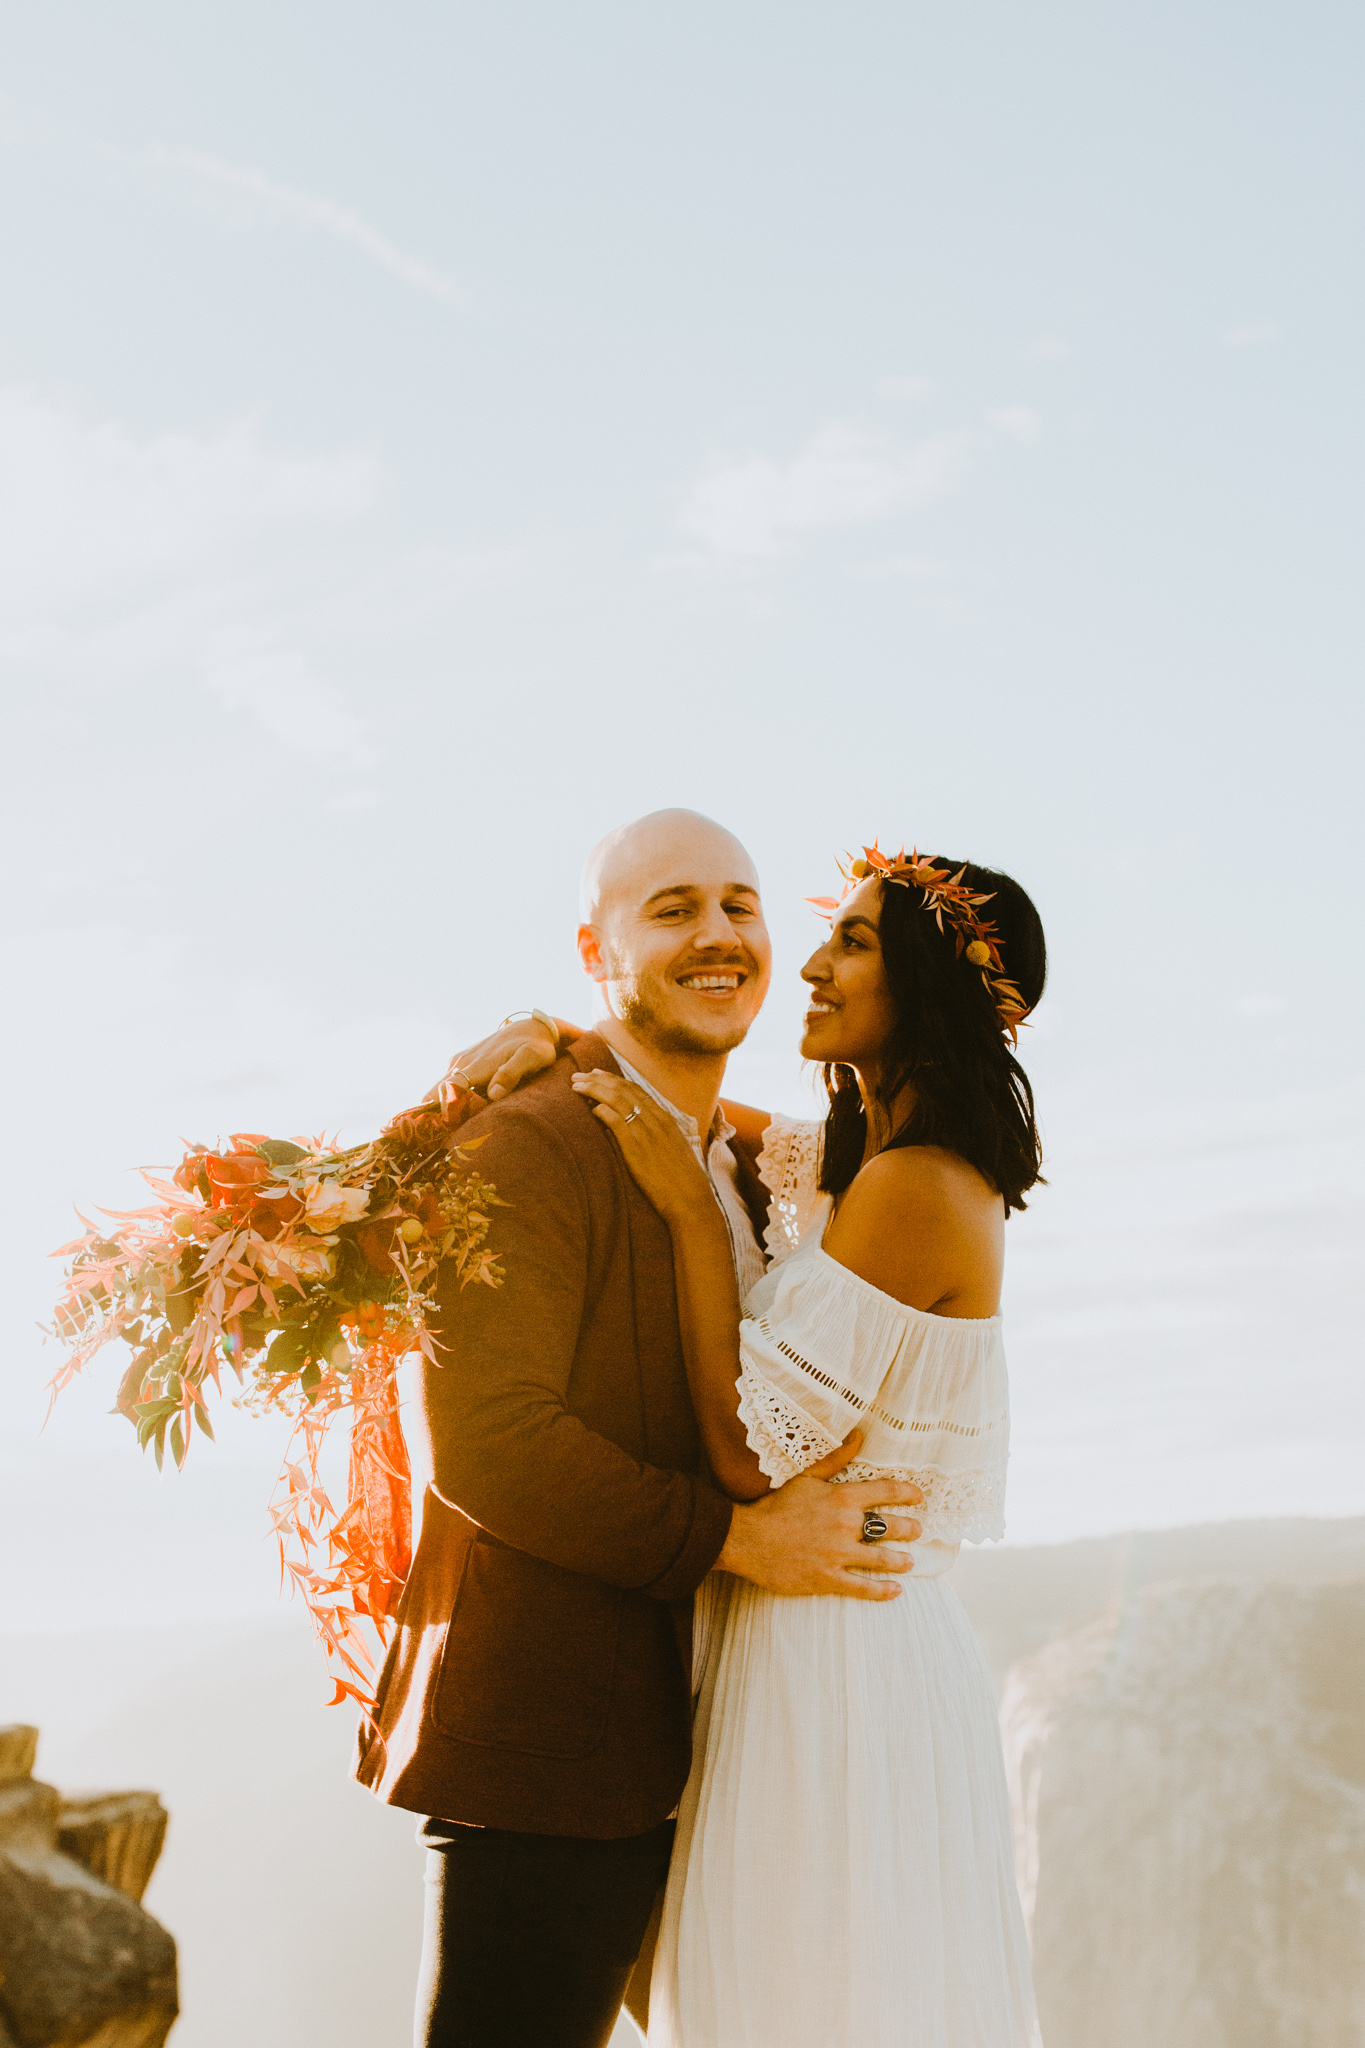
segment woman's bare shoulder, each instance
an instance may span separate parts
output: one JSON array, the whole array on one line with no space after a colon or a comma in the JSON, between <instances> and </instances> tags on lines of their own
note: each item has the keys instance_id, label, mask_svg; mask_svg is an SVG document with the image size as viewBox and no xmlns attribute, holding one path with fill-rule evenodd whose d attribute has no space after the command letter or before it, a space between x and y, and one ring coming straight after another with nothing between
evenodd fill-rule
<instances>
[{"instance_id":1,"label":"woman's bare shoulder","mask_svg":"<svg viewBox=\"0 0 1365 2048\"><path fill-rule=\"evenodd\" d=\"M972 1303L957 1313L994 1314L995 1298L982 1307L983 1294L998 1288L998 1263L1003 1237L1004 1210L1000 1195L980 1173L957 1155L936 1147L913 1146L881 1153L861 1169L839 1204L823 1245L830 1256L904 1304L928 1310L964 1297Z\"/></svg>"},{"instance_id":2,"label":"woman's bare shoulder","mask_svg":"<svg viewBox=\"0 0 1365 2048\"><path fill-rule=\"evenodd\" d=\"M958 1154L943 1147L928 1145L906 1145L879 1153L862 1167L848 1191L851 1197L856 1190L867 1204L902 1206L907 1203L917 1206L925 1202L969 1209L999 1206L1000 1193L981 1172Z\"/></svg>"}]
</instances>

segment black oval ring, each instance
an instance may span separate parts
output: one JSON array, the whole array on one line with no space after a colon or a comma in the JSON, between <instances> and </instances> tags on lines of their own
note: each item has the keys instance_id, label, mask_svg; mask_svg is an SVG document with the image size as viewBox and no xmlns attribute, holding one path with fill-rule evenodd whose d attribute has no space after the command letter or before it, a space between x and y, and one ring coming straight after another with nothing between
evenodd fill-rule
<instances>
[{"instance_id":1,"label":"black oval ring","mask_svg":"<svg viewBox=\"0 0 1365 2048\"><path fill-rule=\"evenodd\" d=\"M873 1543L889 1534L889 1527L884 1518L873 1510L868 1510L864 1516L860 1541L864 1543Z\"/></svg>"}]
</instances>

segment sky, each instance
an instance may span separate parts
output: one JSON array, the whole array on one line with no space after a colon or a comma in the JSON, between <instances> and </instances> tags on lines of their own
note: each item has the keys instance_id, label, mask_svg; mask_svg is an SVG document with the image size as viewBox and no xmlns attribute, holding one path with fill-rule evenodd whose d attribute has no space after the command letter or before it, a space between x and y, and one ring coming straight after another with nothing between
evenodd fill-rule
<instances>
[{"instance_id":1,"label":"sky","mask_svg":"<svg viewBox=\"0 0 1365 2048\"><path fill-rule=\"evenodd\" d=\"M732 1072L734 1092L801 1112L814 1101L795 1056L799 969L837 853L873 838L1007 867L1035 896L1050 934L1052 982L1024 1054L1038 1090L1050 1183L1012 1230L1006 1301L1016 1415L1010 1537L1025 1542L1231 1516L1365 1511L1365 1421L1358 1328L1361 1121L1359 871L1362 393L1362 18L1339 4L777 4L239 5L50 3L0 9L0 636L6 743L7 1146L0 1512L29 1566L7 1589L9 1625L26 1630L275 1611L263 1502L278 1444L240 1417L176 1479L141 1464L112 1403L112 1358L39 1430L54 1350L39 1340L73 1207L136 1201L135 1168L238 1128L364 1136L510 1007L587 1013L572 942L581 855L610 826L661 804L690 804L733 826L756 855L777 950L774 996Z\"/></svg>"}]
</instances>

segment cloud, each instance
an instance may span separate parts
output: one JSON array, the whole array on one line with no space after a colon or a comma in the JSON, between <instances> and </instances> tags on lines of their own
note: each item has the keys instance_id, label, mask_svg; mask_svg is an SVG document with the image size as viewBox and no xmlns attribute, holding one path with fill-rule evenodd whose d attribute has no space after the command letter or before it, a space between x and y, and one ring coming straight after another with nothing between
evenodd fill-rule
<instances>
[{"instance_id":1,"label":"cloud","mask_svg":"<svg viewBox=\"0 0 1365 2048\"><path fill-rule=\"evenodd\" d=\"M29 389L0 390L0 554L7 566L0 588L0 668L15 705L29 727L79 726L82 704L120 693L134 698L150 685L200 683L209 699L243 716L281 746L334 767L360 768L372 759L365 729L305 643L336 639L332 621L355 589L354 552L382 500L383 475L372 459L353 452L306 454L268 446L250 421L194 432L140 434L118 420L91 421Z\"/></svg>"},{"instance_id":2,"label":"cloud","mask_svg":"<svg viewBox=\"0 0 1365 2048\"><path fill-rule=\"evenodd\" d=\"M974 437L964 432L943 433L907 449L847 422L832 421L821 427L797 454L785 460L762 455L718 453L705 465L686 493L676 521L681 532L705 545L714 558L761 563L791 554L807 538L823 532L875 523L913 509L949 491L967 473Z\"/></svg>"},{"instance_id":3,"label":"cloud","mask_svg":"<svg viewBox=\"0 0 1365 2048\"><path fill-rule=\"evenodd\" d=\"M1280 330L1276 323L1266 318L1259 318L1229 326L1223 332L1223 341L1227 347L1238 350L1268 347L1273 345L1279 340Z\"/></svg>"},{"instance_id":4,"label":"cloud","mask_svg":"<svg viewBox=\"0 0 1365 2048\"><path fill-rule=\"evenodd\" d=\"M1259 1018L1280 1015L1288 1010L1288 1002L1284 997L1265 993L1249 993L1235 1000L1233 1006L1234 1014L1247 1018Z\"/></svg>"},{"instance_id":5,"label":"cloud","mask_svg":"<svg viewBox=\"0 0 1365 2048\"><path fill-rule=\"evenodd\" d=\"M213 210L230 225L271 226L283 220L309 231L318 231L353 248L413 288L465 310L471 310L472 298L456 280L392 243L360 215L330 199L275 180L257 169L236 165L208 155L158 146L134 152L113 152L119 159L181 189Z\"/></svg>"},{"instance_id":6,"label":"cloud","mask_svg":"<svg viewBox=\"0 0 1365 2048\"><path fill-rule=\"evenodd\" d=\"M291 647L264 647L252 651L224 652L212 660L205 679L208 689L229 712L242 712L266 735L294 751L318 760L357 768L371 765L375 757L362 721L345 708L337 692L313 671L302 651Z\"/></svg>"},{"instance_id":7,"label":"cloud","mask_svg":"<svg viewBox=\"0 0 1365 2048\"><path fill-rule=\"evenodd\" d=\"M928 402L936 396L938 388L934 381L924 376L911 374L888 377L880 380L876 388L878 396L888 399L921 402Z\"/></svg>"},{"instance_id":8,"label":"cloud","mask_svg":"<svg viewBox=\"0 0 1365 2048\"><path fill-rule=\"evenodd\" d=\"M991 410L985 415L990 425L1018 445L1031 445L1039 440L1042 429L1041 417L1035 408L1021 403Z\"/></svg>"},{"instance_id":9,"label":"cloud","mask_svg":"<svg viewBox=\"0 0 1365 2048\"><path fill-rule=\"evenodd\" d=\"M380 471L370 458L354 452L311 454L267 448L251 421L236 421L202 433L162 432L141 436L117 420L90 422L25 387L0 388L0 546L7 570L0 584L0 633L36 628L45 622L87 620L104 606L122 608L206 576L218 578L279 545L282 534L334 530L371 510L380 494Z\"/></svg>"},{"instance_id":10,"label":"cloud","mask_svg":"<svg viewBox=\"0 0 1365 2048\"><path fill-rule=\"evenodd\" d=\"M903 580L918 583L938 583L948 578L952 572L950 564L936 559L911 555L897 555L882 560L855 565L848 568L846 574L853 579L865 581Z\"/></svg>"}]
</instances>

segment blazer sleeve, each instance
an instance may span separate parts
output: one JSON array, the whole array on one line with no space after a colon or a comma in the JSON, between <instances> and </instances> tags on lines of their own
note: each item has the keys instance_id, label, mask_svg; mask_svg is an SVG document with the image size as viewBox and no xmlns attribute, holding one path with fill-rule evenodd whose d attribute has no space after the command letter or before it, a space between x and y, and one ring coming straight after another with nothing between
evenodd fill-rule
<instances>
[{"instance_id":1,"label":"blazer sleeve","mask_svg":"<svg viewBox=\"0 0 1365 2048\"><path fill-rule=\"evenodd\" d=\"M558 1133L541 1119L510 1104L491 1119L476 1165L510 1207L497 1209L491 1245L500 1253L506 1277L501 1287L460 1286L451 1266L441 1276L434 1327L438 1364L424 1364L422 1386L436 1491L445 1501L505 1543L573 1571L670 1601L690 1596L714 1564L728 1533L733 1506L702 1478L642 1463L567 1411L566 1396L587 1296L589 1219L587 1193L577 1161Z\"/></svg>"}]
</instances>

